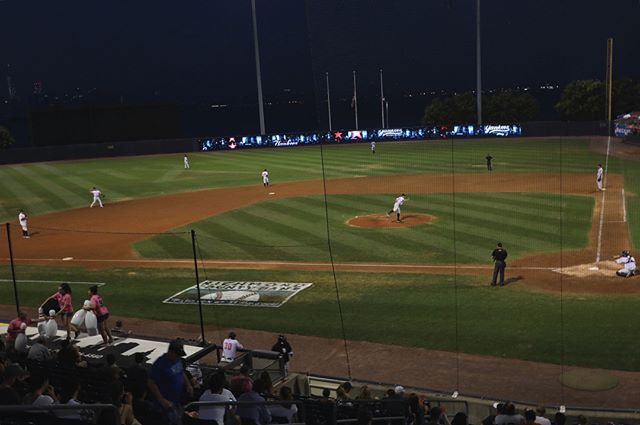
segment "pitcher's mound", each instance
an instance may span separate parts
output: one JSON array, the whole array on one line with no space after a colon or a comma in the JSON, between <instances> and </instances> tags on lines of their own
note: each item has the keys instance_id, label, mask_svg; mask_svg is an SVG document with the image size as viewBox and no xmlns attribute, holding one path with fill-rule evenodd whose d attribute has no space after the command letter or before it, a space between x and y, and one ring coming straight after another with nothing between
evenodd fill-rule
<instances>
[{"instance_id":1,"label":"pitcher's mound","mask_svg":"<svg viewBox=\"0 0 640 425\"><path fill-rule=\"evenodd\" d=\"M388 217L384 214L369 214L371 215L357 216L353 217L346 221L346 224L353 227L372 228L399 228L410 227L418 225L430 223L434 218L433 216L426 214L415 214L403 215L401 222L397 222L394 216Z\"/></svg>"}]
</instances>

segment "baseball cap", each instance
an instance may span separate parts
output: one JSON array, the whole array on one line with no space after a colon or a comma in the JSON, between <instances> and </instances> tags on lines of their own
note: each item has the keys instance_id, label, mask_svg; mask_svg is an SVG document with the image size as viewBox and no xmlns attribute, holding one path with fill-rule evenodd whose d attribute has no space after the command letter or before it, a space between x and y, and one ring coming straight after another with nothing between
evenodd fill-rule
<instances>
[{"instance_id":1,"label":"baseball cap","mask_svg":"<svg viewBox=\"0 0 640 425\"><path fill-rule=\"evenodd\" d=\"M18 378L26 376L30 374L25 370L18 364L11 364L5 368L4 376L8 378Z\"/></svg>"},{"instance_id":2,"label":"baseball cap","mask_svg":"<svg viewBox=\"0 0 640 425\"><path fill-rule=\"evenodd\" d=\"M405 390L403 386L402 386L399 385L394 388L394 392L397 394L400 394L405 392Z\"/></svg>"},{"instance_id":3,"label":"baseball cap","mask_svg":"<svg viewBox=\"0 0 640 425\"><path fill-rule=\"evenodd\" d=\"M182 340L180 339L173 339L169 344L168 351L172 351L180 356L184 356L187 354L184 350L184 344Z\"/></svg>"}]
</instances>

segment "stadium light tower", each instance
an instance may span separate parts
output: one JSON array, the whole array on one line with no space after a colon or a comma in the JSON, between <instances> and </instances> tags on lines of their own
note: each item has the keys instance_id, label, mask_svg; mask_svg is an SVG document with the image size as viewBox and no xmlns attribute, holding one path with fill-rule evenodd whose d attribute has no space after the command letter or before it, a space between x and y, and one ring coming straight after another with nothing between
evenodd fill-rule
<instances>
[{"instance_id":1,"label":"stadium light tower","mask_svg":"<svg viewBox=\"0 0 640 425\"><path fill-rule=\"evenodd\" d=\"M251 0L252 18L254 42L254 48L256 71L256 75L258 95L259 116L260 124L260 134L263 135L266 133L265 126L264 109L261 76L260 56L259 52L258 33L256 14L256 7L255 0Z\"/></svg>"}]
</instances>

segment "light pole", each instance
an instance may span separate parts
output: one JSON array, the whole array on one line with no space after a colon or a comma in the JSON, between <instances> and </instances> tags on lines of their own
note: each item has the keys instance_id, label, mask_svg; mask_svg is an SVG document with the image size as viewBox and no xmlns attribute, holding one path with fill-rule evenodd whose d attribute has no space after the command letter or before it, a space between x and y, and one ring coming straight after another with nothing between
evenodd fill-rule
<instances>
[{"instance_id":1,"label":"light pole","mask_svg":"<svg viewBox=\"0 0 640 425\"><path fill-rule=\"evenodd\" d=\"M327 98L328 118L328 122L329 132L333 131L332 130L332 119L331 108L330 93L329 74L330 73L326 72L326 88Z\"/></svg>"},{"instance_id":2,"label":"light pole","mask_svg":"<svg viewBox=\"0 0 640 425\"><path fill-rule=\"evenodd\" d=\"M482 124L482 91L481 68L481 18L480 14L481 8L481 0L476 0L476 68L477 86L476 90L477 110L477 124L480 125Z\"/></svg>"},{"instance_id":3,"label":"light pole","mask_svg":"<svg viewBox=\"0 0 640 425\"><path fill-rule=\"evenodd\" d=\"M384 94L383 75L383 71L384 70L380 69L380 85L381 105L381 122L382 128L385 128L385 101Z\"/></svg>"},{"instance_id":4,"label":"light pole","mask_svg":"<svg viewBox=\"0 0 640 425\"><path fill-rule=\"evenodd\" d=\"M260 132L263 136L266 132L265 125L264 110L262 86L261 77L261 71L259 49L258 36L258 32L256 14L256 7L255 0L251 0L252 18L253 30L254 44L254 48L256 71L256 75L258 95L259 116L260 124Z\"/></svg>"}]
</instances>

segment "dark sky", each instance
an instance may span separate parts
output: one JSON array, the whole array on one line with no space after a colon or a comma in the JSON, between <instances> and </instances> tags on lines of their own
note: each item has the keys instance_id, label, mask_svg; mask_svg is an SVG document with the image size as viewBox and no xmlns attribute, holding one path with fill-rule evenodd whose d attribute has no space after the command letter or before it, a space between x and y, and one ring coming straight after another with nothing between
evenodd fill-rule
<instances>
[{"instance_id":1,"label":"dark sky","mask_svg":"<svg viewBox=\"0 0 640 425\"><path fill-rule=\"evenodd\" d=\"M83 0L0 0L0 77L0 97L6 97L5 64L10 63L18 94L30 93L33 81L42 81L47 92L58 93L95 87L102 93L122 95L127 99L194 101L218 99L230 96L254 98L255 87L250 8L250 0L113 0L98 2ZM391 93L435 89L469 90L475 87L475 0L272 0L257 0L264 87L267 94L290 88L299 92L324 91L324 71L331 72L333 92L347 94L351 91L351 70L358 70L362 90L377 88L378 69L385 68L385 85ZM483 0L483 71L485 88L587 78L604 78L606 37L615 38L615 76L640 78L639 30L640 4L639 0Z\"/></svg>"}]
</instances>

